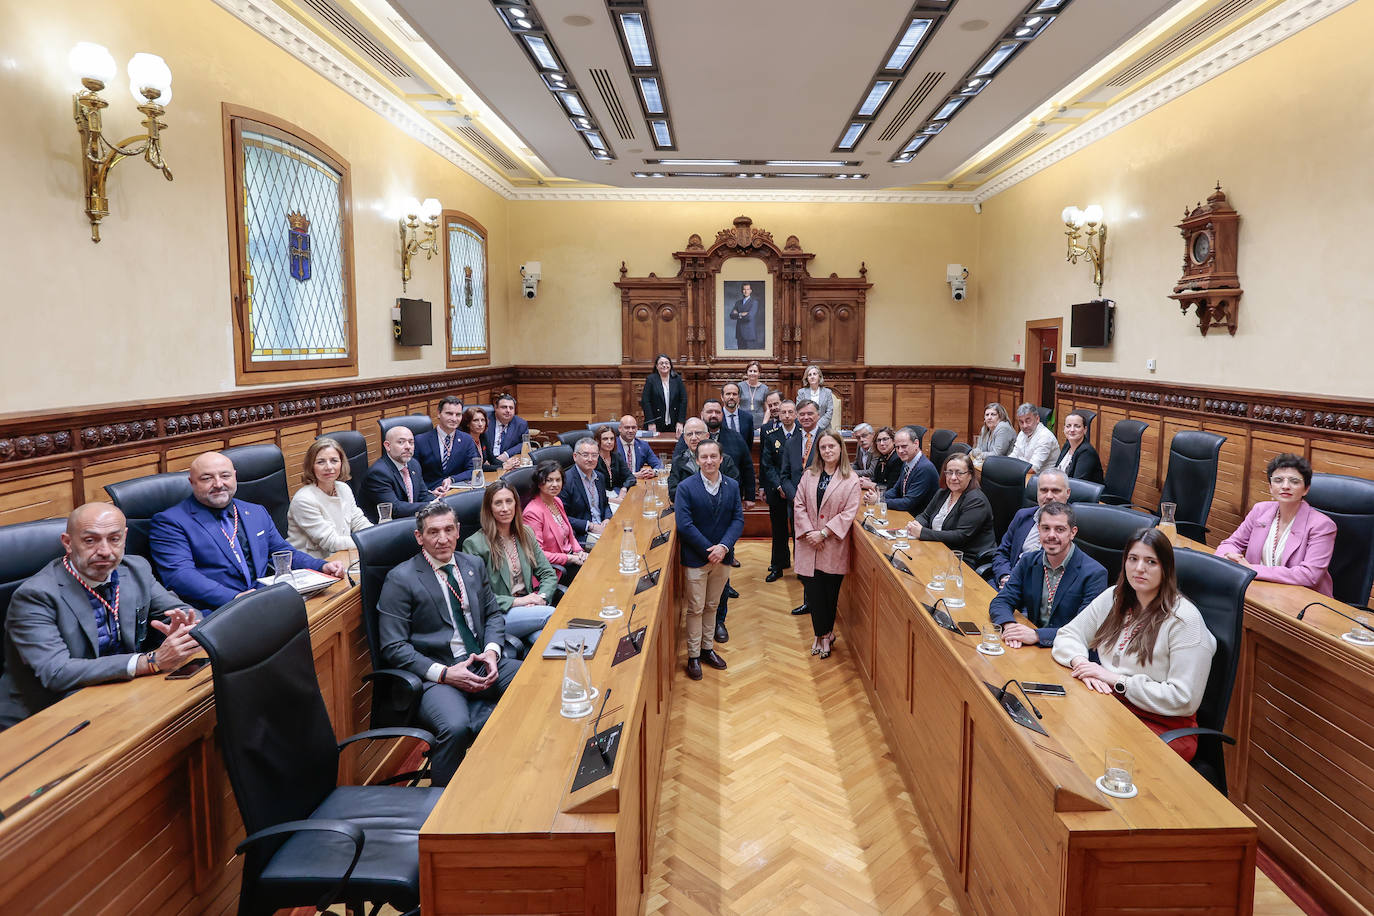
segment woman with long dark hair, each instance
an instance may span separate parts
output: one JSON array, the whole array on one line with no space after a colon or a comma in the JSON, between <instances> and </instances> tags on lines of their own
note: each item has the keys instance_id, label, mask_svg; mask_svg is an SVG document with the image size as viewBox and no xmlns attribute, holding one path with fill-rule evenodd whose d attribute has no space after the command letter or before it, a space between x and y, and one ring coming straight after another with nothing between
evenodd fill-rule
<instances>
[{"instance_id":1,"label":"woman with long dark hair","mask_svg":"<svg viewBox=\"0 0 1374 916\"><path fill-rule=\"evenodd\" d=\"M486 487L481 510L481 530L474 533L462 544L464 552L482 559L486 565L492 592L501 610L506 616L507 632L532 645L551 616L558 582L557 575L532 532L521 517L519 495L509 482L501 480Z\"/></svg>"},{"instance_id":2,"label":"woman with long dark hair","mask_svg":"<svg viewBox=\"0 0 1374 916\"><path fill-rule=\"evenodd\" d=\"M569 584L587 558L587 552L579 543L568 519L565 508L559 495L563 487L563 471L557 460L543 460L535 469L534 480L537 492L523 510L522 517L532 531L548 559L564 567L564 584Z\"/></svg>"},{"instance_id":3,"label":"woman with long dark hair","mask_svg":"<svg viewBox=\"0 0 1374 916\"><path fill-rule=\"evenodd\" d=\"M1166 535L1154 528L1141 528L1126 543L1122 570L1116 585L1106 590L1059 630L1052 648L1053 657L1091 690L1116 695L1155 733L1197 725L1196 713L1206 687L1216 643L1196 606L1178 591L1173 549ZM1186 760L1191 760L1197 749L1196 737L1185 737L1169 745Z\"/></svg>"},{"instance_id":4,"label":"woman with long dark hair","mask_svg":"<svg viewBox=\"0 0 1374 916\"><path fill-rule=\"evenodd\" d=\"M487 415L481 407L469 406L464 411L459 424L459 430L470 436L473 440L482 462L483 470L489 472L498 471L503 473L520 466L520 455L514 455L503 462L492 454L489 443L484 437L488 424Z\"/></svg>"},{"instance_id":5,"label":"woman with long dark hair","mask_svg":"<svg viewBox=\"0 0 1374 916\"><path fill-rule=\"evenodd\" d=\"M641 406L644 413L645 425L653 435L661 429L679 437L688 415L687 395L685 385L680 375L674 371L671 359L665 354L659 354L655 361L655 368L646 378L641 398Z\"/></svg>"}]
</instances>

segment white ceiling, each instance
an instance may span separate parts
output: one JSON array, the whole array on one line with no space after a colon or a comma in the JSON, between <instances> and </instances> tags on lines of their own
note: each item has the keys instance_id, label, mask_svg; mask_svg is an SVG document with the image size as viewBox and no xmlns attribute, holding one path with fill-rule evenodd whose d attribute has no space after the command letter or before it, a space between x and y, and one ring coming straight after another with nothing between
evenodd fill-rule
<instances>
[{"instance_id":1,"label":"white ceiling","mask_svg":"<svg viewBox=\"0 0 1374 916\"><path fill-rule=\"evenodd\" d=\"M668 179L673 187L741 190L747 188L878 189L944 182L985 145L1025 119L1062 89L1176 4L1174 0L1074 0L1038 38L1002 68L989 86L907 165L887 161L1027 8L1027 0L956 0L934 38L926 43L853 154L832 151L912 11L911 0L649 0L649 15L678 150L655 151L604 0L541 0L534 5L617 158L597 163L489 0L389 0L391 4L558 178L620 187L654 189L666 182L633 177L633 171L655 171L644 159L680 158L861 160L865 181L804 180ZM592 67L608 71L636 136L621 140L590 74ZM929 71L946 74L890 141L878 139Z\"/></svg>"}]
</instances>

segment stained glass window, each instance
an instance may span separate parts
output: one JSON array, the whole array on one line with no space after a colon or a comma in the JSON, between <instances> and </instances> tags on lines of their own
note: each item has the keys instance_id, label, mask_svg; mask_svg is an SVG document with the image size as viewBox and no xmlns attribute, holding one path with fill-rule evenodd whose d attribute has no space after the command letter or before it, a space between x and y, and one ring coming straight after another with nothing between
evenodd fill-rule
<instances>
[{"instance_id":1,"label":"stained glass window","mask_svg":"<svg viewBox=\"0 0 1374 916\"><path fill-rule=\"evenodd\" d=\"M235 284L239 309L238 365L241 373L336 367L355 367L350 247L347 167L314 145L283 130L245 119L234 118L236 233Z\"/></svg>"},{"instance_id":2,"label":"stained glass window","mask_svg":"<svg viewBox=\"0 0 1374 916\"><path fill-rule=\"evenodd\" d=\"M487 323L486 232L480 225L466 216L446 214L445 222L448 279L447 292L449 362L469 362L486 358L488 354Z\"/></svg>"}]
</instances>

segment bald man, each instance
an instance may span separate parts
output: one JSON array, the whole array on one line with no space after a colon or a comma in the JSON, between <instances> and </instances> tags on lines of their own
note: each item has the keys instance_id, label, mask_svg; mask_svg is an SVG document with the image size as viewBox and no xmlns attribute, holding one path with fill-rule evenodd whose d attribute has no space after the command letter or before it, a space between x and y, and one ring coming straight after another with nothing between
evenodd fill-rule
<instances>
[{"instance_id":1,"label":"bald man","mask_svg":"<svg viewBox=\"0 0 1374 916\"><path fill-rule=\"evenodd\" d=\"M415 441L412 431L403 426L395 426L388 431L383 442L384 453L369 468L364 480L359 504L365 514L374 523L378 522L377 505L388 502L392 508L392 518L412 517L423 507L447 491L445 486L433 492L425 486L419 462L414 459Z\"/></svg>"},{"instance_id":2,"label":"bald man","mask_svg":"<svg viewBox=\"0 0 1374 916\"><path fill-rule=\"evenodd\" d=\"M173 671L200 650L189 632L200 616L154 579L149 563L139 556L125 556L126 524L122 511L107 503L88 503L74 510L60 539L66 555L48 564L15 591L5 623L5 670L0 679L0 729L9 727L84 686Z\"/></svg>"},{"instance_id":3,"label":"bald man","mask_svg":"<svg viewBox=\"0 0 1374 916\"><path fill-rule=\"evenodd\" d=\"M637 419L632 415L625 415L620 419L618 429L620 440L617 447L625 458L627 465L638 479L653 478L661 465L661 461L647 442L638 439L639 427Z\"/></svg>"},{"instance_id":4,"label":"bald man","mask_svg":"<svg viewBox=\"0 0 1374 916\"><path fill-rule=\"evenodd\" d=\"M291 551L293 568L317 570L341 579L346 564L322 561L294 548L280 535L266 507L236 499L237 479L233 461L216 451L199 455L192 463L188 473L193 495L153 517L149 537L152 555L161 581L193 606L210 613L235 597L260 586L257 579L268 576L273 552Z\"/></svg>"}]
</instances>

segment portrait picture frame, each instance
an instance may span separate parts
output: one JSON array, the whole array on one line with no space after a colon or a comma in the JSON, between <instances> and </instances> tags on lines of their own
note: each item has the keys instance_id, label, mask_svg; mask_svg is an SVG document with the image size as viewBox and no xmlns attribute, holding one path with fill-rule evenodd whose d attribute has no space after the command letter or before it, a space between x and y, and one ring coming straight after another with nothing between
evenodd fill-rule
<instances>
[{"instance_id":1,"label":"portrait picture frame","mask_svg":"<svg viewBox=\"0 0 1374 916\"><path fill-rule=\"evenodd\" d=\"M771 357L773 350L773 287L768 273L761 263L753 259L742 259L729 265L735 269L718 273L716 288L717 299L715 345L716 356L738 358Z\"/></svg>"}]
</instances>

